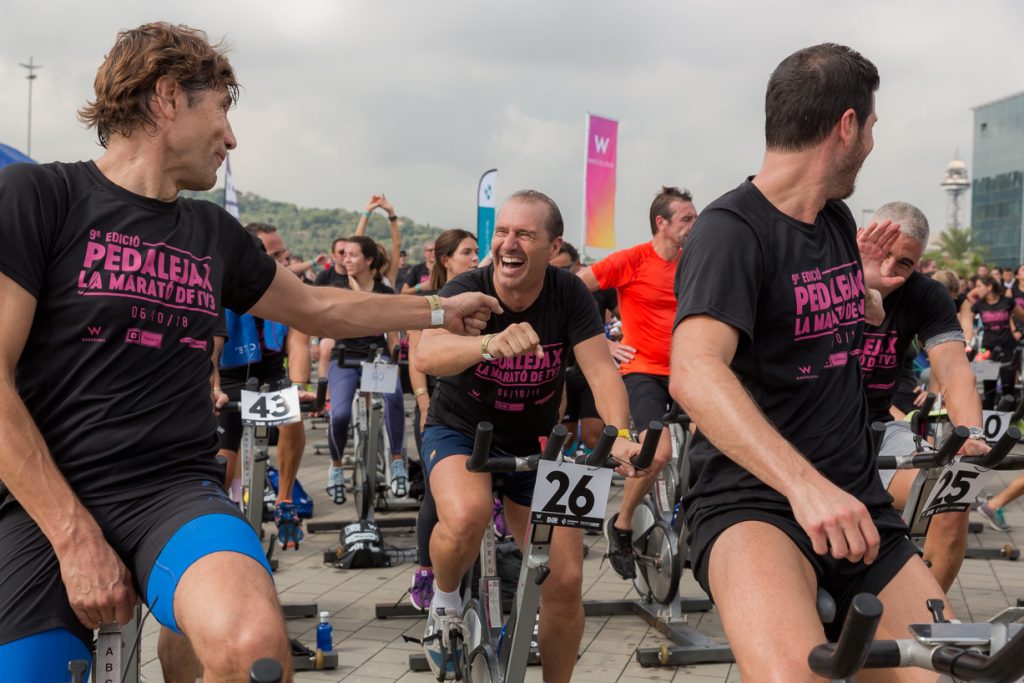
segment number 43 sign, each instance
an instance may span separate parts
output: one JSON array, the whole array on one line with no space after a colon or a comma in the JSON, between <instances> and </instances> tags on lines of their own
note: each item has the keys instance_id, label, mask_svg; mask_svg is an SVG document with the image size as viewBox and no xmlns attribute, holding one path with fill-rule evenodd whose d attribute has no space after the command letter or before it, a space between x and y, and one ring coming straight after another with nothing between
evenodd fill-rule
<instances>
[{"instance_id":1,"label":"number 43 sign","mask_svg":"<svg viewBox=\"0 0 1024 683\"><path fill-rule=\"evenodd\" d=\"M613 470L557 461L543 461L539 464L532 502L532 521L536 524L544 524L577 528L601 529L607 505Z\"/></svg>"},{"instance_id":2,"label":"number 43 sign","mask_svg":"<svg viewBox=\"0 0 1024 683\"><path fill-rule=\"evenodd\" d=\"M295 385L279 391L263 393L241 390L241 418L243 423L268 425L268 426L288 424L300 421L301 417L298 391Z\"/></svg>"}]
</instances>

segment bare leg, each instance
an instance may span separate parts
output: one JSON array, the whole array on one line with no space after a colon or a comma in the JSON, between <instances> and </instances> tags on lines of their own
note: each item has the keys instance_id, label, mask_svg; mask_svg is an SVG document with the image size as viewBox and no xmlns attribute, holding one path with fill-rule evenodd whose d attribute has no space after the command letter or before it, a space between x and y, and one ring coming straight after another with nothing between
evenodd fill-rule
<instances>
[{"instance_id":1,"label":"bare leg","mask_svg":"<svg viewBox=\"0 0 1024 683\"><path fill-rule=\"evenodd\" d=\"M276 459L279 475L278 500L291 500L293 489L305 444L304 424L299 422L280 426L278 444L276 450Z\"/></svg>"},{"instance_id":2,"label":"bare leg","mask_svg":"<svg viewBox=\"0 0 1024 683\"><path fill-rule=\"evenodd\" d=\"M430 555L433 565L437 587L444 592L452 592L457 590L464 575L469 569L479 554L480 543L491 517L493 503L491 479L490 474L480 474L467 471L465 466L469 456L451 455L433 465L430 475L429 484L437 509L438 521L430 537Z\"/></svg>"},{"instance_id":3,"label":"bare leg","mask_svg":"<svg viewBox=\"0 0 1024 683\"><path fill-rule=\"evenodd\" d=\"M780 683L823 680L811 673L807 663L808 653L817 645L826 641L816 610L817 581L810 564L790 538L778 528L766 523L749 521L740 523L723 531L712 546L709 567L709 582L723 626L740 670L741 678L746 681L776 681ZM771 566L771 571L750 571L753 566Z\"/></svg>"},{"instance_id":4,"label":"bare leg","mask_svg":"<svg viewBox=\"0 0 1024 683\"><path fill-rule=\"evenodd\" d=\"M614 527L625 532L632 529L632 517L635 509L642 501L644 497L651 488L656 476L671 461L671 441L667 434L663 434L658 444L654 460L651 466L649 476L641 478L627 478L624 483L622 498L618 515ZM646 430L640 434L640 444L644 441L647 435Z\"/></svg>"},{"instance_id":5,"label":"bare leg","mask_svg":"<svg viewBox=\"0 0 1024 683\"><path fill-rule=\"evenodd\" d=\"M217 552L198 559L184 574L178 585L174 600L174 613L179 626L191 643L204 672L204 683L236 682L241 683L248 681L248 671L255 660L267 657L277 659L285 669L286 680L291 680L291 657L284 620L273 582L264 568L252 558L233 552Z\"/></svg>"},{"instance_id":6,"label":"bare leg","mask_svg":"<svg viewBox=\"0 0 1024 683\"><path fill-rule=\"evenodd\" d=\"M158 643L158 654L165 683L195 683L196 679L202 676L202 668L188 639L166 628L161 628Z\"/></svg>"},{"instance_id":7,"label":"bare leg","mask_svg":"<svg viewBox=\"0 0 1024 683\"><path fill-rule=\"evenodd\" d=\"M944 593L949 591L962 565L967 544L969 517L969 511L951 512L937 514L932 517L925 539L923 559L930 563L932 573Z\"/></svg>"},{"instance_id":8,"label":"bare leg","mask_svg":"<svg viewBox=\"0 0 1024 683\"><path fill-rule=\"evenodd\" d=\"M995 509L1005 507L1011 502L1024 494L1024 475L1020 475L1004 490L989 500L989 507Z\"/></svg>"},{"instance_id":9,"label":"bare leg","mask_svg":"<svg viewBox=\"0 0 1024 683\"><path fill-rule=\"evenodd\" d=\"M538 647L541 656L544 682L549 683L568 683L571 679L584 629L584 615L582 603L582 574L583 552L582 534L581 530L556 527L549 550L549 566L552 571L542 585ZM515 503L506 498L504 502L507 521L520 547L524 546L528 531L529 508Z\"/></svg>"}]
</instances>

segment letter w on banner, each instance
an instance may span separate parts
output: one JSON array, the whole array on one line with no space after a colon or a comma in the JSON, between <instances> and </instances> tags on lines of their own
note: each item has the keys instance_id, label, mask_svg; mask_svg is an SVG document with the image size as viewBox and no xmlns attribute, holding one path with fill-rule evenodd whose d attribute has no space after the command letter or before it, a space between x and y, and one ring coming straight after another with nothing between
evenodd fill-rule
<instances>
[{"instance_id":1,"label":"letter w on banner","mask_svg":"<svg viewBox=\"0 0 1024 683\"><path fill-rule=\"evenodd\" d=\"M587 122L587 142L584 187L584 245L601 249L614 249L616 245L614 227L617 152L617 121L589 114Z\"/></svg>"}]
</instances>

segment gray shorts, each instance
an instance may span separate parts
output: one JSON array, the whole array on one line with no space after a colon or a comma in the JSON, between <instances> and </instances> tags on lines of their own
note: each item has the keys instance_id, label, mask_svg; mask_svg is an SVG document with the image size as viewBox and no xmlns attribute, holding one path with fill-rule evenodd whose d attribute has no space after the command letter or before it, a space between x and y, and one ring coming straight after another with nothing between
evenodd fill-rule
<instances>
[{"instance_id":1,"label":"gray shorts","mask_svg":"<svg viewBox=\"0 0 1024 683\"><path fill-rule=\"evenodd\" d=\"M918 450L915 435L908 422L894 420L887 423L885 432L879 452L880 456L892 456L907 455ZM879 473L883 485L887 490L898 470L892 469L881 469Z\"/></svg>"}]
</instances>

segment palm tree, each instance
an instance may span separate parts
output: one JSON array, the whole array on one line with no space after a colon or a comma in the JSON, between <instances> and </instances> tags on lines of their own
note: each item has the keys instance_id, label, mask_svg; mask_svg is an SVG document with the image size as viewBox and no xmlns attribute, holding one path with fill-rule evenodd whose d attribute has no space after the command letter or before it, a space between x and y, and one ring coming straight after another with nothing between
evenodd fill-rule
<instances>
[{"instance_id":1,"label":"palm tree","mask_svg":"<svg viewBox=\"0 0 1024 683\"><path fill-rule=\"evenodd\" d=\"M940 234L937 241L938 248L944 256L954 263L963 263L969 261L974 254L972 248L973 236L972 229L968 227L959 228L950 226Z\"/></svg>"}]
</instances>

